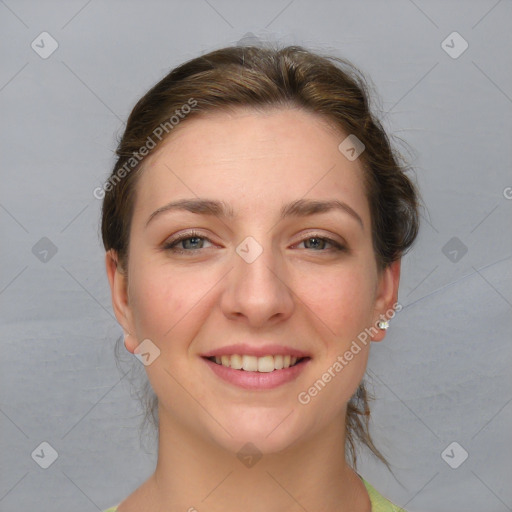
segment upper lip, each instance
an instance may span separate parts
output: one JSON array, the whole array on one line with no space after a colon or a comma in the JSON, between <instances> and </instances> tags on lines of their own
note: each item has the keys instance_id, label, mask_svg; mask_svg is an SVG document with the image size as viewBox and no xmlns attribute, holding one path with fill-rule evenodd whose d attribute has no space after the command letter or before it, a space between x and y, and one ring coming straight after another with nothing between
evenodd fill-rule
<instances>
[{"instance_id":1,"label":"upper lip","mask_svg":"<svg viewBox=\"0 0 512 512\"><path fill-rule=\"evenodd\" d=\"M259 357L270 355L290 355L299 358L310 357L308 353L294 348L281 345L263 345L253 346L246 344L233 344L214 349L202 354L202 357L207 357L229 355L247 355Z\"/></svg>"}]
</instances>

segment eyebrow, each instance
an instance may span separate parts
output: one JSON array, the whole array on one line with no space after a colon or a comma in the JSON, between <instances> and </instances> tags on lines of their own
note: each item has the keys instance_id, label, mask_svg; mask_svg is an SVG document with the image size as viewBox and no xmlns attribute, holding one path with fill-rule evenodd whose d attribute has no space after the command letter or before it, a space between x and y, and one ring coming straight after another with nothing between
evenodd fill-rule
<instances>
[{"instance_id":1,"label":"eyebrow","mask_svg":"<svg viewBox=\"0 0 512 512\"><path fill-rule=\"evenodd\" d=\"M222 201L197 198L192 199L184 199L173 201L155 210L149 217L146 223L146 227L156 217L164 213L172 211L188 211L192 213L228 219L235 218L234 210ZM361 216L352 208L344 202L337 200L326 200L328 201L299 199L283 206L280 213L280 220L290 217L301 217L310 216L335 210L345 212L358 222L360 226L364 229L364 225Z\"/></svg>"}]
</instances>

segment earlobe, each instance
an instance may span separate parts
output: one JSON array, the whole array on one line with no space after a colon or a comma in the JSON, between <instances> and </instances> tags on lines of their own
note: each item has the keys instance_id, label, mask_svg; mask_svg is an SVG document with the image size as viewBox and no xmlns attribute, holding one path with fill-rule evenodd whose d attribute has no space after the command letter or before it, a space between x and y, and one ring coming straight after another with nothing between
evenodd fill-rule
<instances>
[{"instance_id":1,"label":"earlobe","mask_svg":"<svg viewBox=\"0 0 512 512\"><path fill-rule=\"evenodd\" d=\"M118 256L115 250L111 249L106 254L105 259L106 269L111 291L111 297L114 313L125 334L125 346L129 352L133 352L137 345L134 336L131 309L128 299L127 286L127 278L126 274L121 267L119 261Z\"/></svg>"},{"instance_id":2,"label":"earlobe","mask_svg":"<svg viewBox=\"0 0 512 512\"><path fill-rule=\"evenodd\" d=\"M132 335L126 332L124 332L124 345L127 351L133 354L138 345L136 341Z\"/></svg>"},{"instance_id":3,"label":"earlobe","mask_svg":"<svg viewBox=\"0 0 512 512\"><path fill-rule=\"evenodd\" d=\"M401 260L397 260L389 265L382 271L379 282L375 304L375 319L374 324L378 332L372 337L372 341L380 341L384 339L386 331L389 326L389 321L394 317L396 306L398 303L398 292L400 276Z\"/></svg>"}]
</instances>

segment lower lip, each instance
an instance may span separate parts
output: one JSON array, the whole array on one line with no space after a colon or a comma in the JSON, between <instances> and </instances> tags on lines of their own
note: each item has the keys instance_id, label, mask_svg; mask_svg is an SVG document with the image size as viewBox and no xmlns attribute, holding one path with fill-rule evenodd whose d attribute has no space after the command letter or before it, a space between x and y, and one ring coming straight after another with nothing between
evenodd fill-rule
<instances>
[{"instance_id":1,"label":"lower lip","mask_svg":"<svg viewBox=\"0 0 512 512\"><path fill-rule=\"evenodd\" d=\"M304 359L299 363L291 367L270 372L258 372L232 369L216 363L206 358L202 358L217 376L226 381L241 388L254 390L261 389L272 389L278 387L295 379L301 374L311 359Z\"/></svg>"}]
</instances>

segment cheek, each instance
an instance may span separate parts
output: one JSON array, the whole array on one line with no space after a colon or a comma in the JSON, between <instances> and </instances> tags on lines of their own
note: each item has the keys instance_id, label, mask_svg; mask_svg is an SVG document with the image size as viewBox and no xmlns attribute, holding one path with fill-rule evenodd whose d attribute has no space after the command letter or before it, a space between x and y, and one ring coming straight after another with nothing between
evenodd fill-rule
<instances>
[{"instance_id":1,"label":"cheek","mask_svg":"<svg viewBox=\"0 0 512 512\"><path fill-rule=\"evenodd\" d=\"M141 259L142 263L137 263L134 258L134 267L132 271L131 282L132 310L139 339L149 338L157 344L163 350L171 350L179 345L174 342L180 340L186 342L193 338L196 332L204 322L208 307L212 308L211 297L216 284L221 276L218 272L207 272L192 268L177 268L173 266Z\"/></svg>"},{"instance_id":2,"label":"cheek","mask_svg":"<svg viewBox=\"0 0 512 512\"><path fill-rule=\"evenodd\" d=\"M311 278L302 280L300 296L308 298L304 301L307 307L313 314L309 315L310 321L316 325L315 329L323 343L324 351L314 367L312 381L308 383L310 387L301 390L302 394L297 397L301 407L308 407L311 415L319 424L332 422L340 413L341 404L346 404L355 392L365 373L369 354L370 343L359 341L358 337L370 325L373 311L374 291L375 284L370 270L353 268L331 272L320 280Z\"/></svg>"},{"instance_id":3,"label":"cheek","mask_svg":"<svg viewBox=\"0 0 512 512\"><path fill-rule=\"evenodd\" d=\"M146 264L135 265L131 274L130 287L131 304L138 336L158 341L170 334L178 322L192 307L195 295L193 290L195 289L194 284L180 275L176 272L167 271L161 266Z\"/></svg>"},{"instance_id":4,"label":"cheek","mask_svg":"<svg viewBox=\"0 0 512 512\"><path fill-rule=\"evenodd\" d=\"M371 269L359 267L354 265L336 270L331 269L323 274L304 276L296 286L301 288L298 295L325 325L329 329L331 336L336 336L338 343L347 341L350 337L355 336L370 323L373 310L375 285Z\"/></svg>"}]
</instances>

